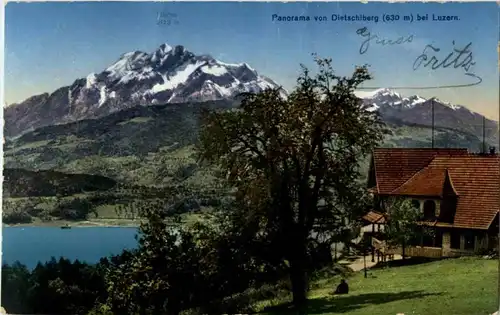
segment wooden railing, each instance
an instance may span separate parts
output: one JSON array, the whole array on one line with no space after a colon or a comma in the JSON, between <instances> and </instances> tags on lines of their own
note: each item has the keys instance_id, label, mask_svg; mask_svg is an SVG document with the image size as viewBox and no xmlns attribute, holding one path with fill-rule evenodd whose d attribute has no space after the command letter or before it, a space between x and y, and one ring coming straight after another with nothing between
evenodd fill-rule
<instances>
[{"instance_id":1,"label":"wooden railing","mask_svg":"<svg viewBox=\"0 0 500 315\"><path fill-rule=\"evenodd\" d=\"M405 248L405 256L412 257L420 257L437 258L442 256L442 248L435 247L415 246L409 246ZM375 238L372 238L372 245L375 249L375 250L379 252L383 255L396 255L394 254L401 255L402 253L402 247L400 246L395 247L391 246L388 246L386 242L379 240Z\"/></svg>"}]
</instances>

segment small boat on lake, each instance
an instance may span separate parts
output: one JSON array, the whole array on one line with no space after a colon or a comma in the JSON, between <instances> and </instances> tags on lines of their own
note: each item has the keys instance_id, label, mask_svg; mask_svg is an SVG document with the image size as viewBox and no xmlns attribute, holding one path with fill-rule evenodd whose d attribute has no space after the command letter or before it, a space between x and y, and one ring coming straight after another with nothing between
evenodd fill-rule
<instances>
[{"instance_id":1,"label":"small boat on lake","mask_svg":"<svg viewBox=\"0 0 500 315\"><path fill-rule=\"evenodd\" d=\"M61 229L71 229L71 226L69 224L65 224L67 225L61 226Z\"/></svg>"}]
</instances>

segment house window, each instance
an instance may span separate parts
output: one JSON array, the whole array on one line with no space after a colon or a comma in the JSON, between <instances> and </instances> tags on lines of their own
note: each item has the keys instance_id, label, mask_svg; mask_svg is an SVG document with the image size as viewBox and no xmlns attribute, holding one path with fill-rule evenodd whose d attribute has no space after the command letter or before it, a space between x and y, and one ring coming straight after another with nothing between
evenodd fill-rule
<instances>
[{"instance_id":1,"label":"house window","mask_svg":"<svg viewBox=\"0 0 500 315\"><path fill-rule=\"evenodd\" d=\"M450 248L455 249L460 249L460 234L456 231L451 231L450 236Z\"/></svg>"},{"instance_id":2,"label":"house window","mask_svg":"<svg viewBox=\"0 0 500 315\"><path fill-rule=\"evenodd\" d=\"M435 202L432 200L426 200L424 203L424 219L434 218L435 217L435 213L436 207Z\"/></svg>"},{"instance_id":3,"label":"house window","mask_svg":"<svg viewBox=\"0 0 500 315\"><path fill-rule=\"evenodd\" d=\"M474 250L475 248L475 238L473 233L469 231L468 230L465 234L464 232L464 249L467 250Z\"/></svg>"}]
</instances>

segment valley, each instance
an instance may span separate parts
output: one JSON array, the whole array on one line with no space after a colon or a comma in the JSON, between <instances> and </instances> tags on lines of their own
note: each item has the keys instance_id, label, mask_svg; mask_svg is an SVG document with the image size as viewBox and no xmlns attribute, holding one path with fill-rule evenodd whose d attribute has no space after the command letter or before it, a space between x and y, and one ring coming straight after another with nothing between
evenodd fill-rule
<instances>
[{"instance_id":1,"label":"valley","mask_svg":"<svg viewBox=\"0 0 500 315\"><path fill-rule=\"evenodd\" d=\"M230 108L238 105L230 101L213 101L211 102L139 106L114 113L98 119L89 119L66 124L43 127L6 141L5 146L4 224L15 224L45 226L57 226L68 224L75 226L135 226L141 221L136 210L146 206L166 207L162 200L174 190L185 190L184 195L176 201L182 204L183 220L187 222L200 217L199 212L206 212L224 192L217 192L213 170L198 162L195 149L199 118L202 108ZM386 122L391 126L392 134L386 138L385 147L431 147L432 128L387 117ZM436 126L434 132L434 143L436 147L466 147L473 152L481 149L481 140L470 132ZM365 175L369 164L363 163L361 173ZM77 214L71 212L66 208L72 208Z\"/></svg>"}]
</instances>

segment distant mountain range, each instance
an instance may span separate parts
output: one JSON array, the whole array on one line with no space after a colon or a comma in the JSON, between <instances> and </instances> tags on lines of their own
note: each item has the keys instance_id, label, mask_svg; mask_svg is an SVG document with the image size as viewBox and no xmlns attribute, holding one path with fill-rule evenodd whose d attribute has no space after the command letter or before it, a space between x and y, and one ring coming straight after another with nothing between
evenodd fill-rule
<instances>
[{"instance_id":1,"label":"distant mountain range","mask_svg":"<svg viewBox=\"0 0 500 315\"><path fill-rule=\"evenodd\" d=\"M44 126L72 122L84 119L102 117L112 113L139 105L148 105L172 103L199 102L232 98L242 92L258 92L264 89L278 87L277 83L267 77L260 75L246 63L236 64L229 64L215 59L209 55L196 55L182 46L172 47L163 43L158 49L151 53L136 51L125 53L114 63L98 74L92 73L85 78L75 80L72 85L59 88L55 92L33 96L18 104L13 104L5 108L5 135L9 137Z\"/></svg>"},{"instance_id":2,"label":"distant mountain range","mask_svg":"<svg viewBox=\"0 0 500 315\"><path fill-rule=\"evenodd\" d=\"M268 88L280 87L275 81L259 74L246 63L236 64L228 64L215 59L209 55L196 55L182 46L173 47L163 44L152 53L136 51L123 54L117 61L98 74L92 73L85 78L75 80L72 85L59 88L55 92L33 96L18 104L13 104L5 108L5 134L8 139L41 127L64 124L89 119L101 118L114 113L140 106L180 103L188 104L220 100L232 102L235 96L242 92L258 92ZM371 92L359 92L358 96L374 110L378 111L387 123L398 126L409 126L428 127L432 125L432 107L434 107L434 126L472 135L482 140L484 126L485 138L491 143L498 143L498 122L488 119L483 120L483 116L468 109L464 106L451 104L437 99L426 99L417 95L405 97L389 89L381 89ZM283 89L283 97L288 93Z\"/></svg>"},{"instance_id":3,"label":"distant mountain range","mask_svg":"<svg viewBox=\"0 0 500 315\"><path fill-rule=\"evenodd\" d=\"M358 97L362 98L364 103L370 106L372 110L377 110L386 122L398 125L419 126L432 127L432 107L434 107L434 126L471 134L482 139L484 126L484 137L491 143L498 145L498 138L499 126L498 122L493 120L484 118L484 116L470 110L465 106L453 104L437 99L428 99L415 95L407 97L388 89L380 89L370 92L358 92Z\"/></svg>"}]
</instances>

